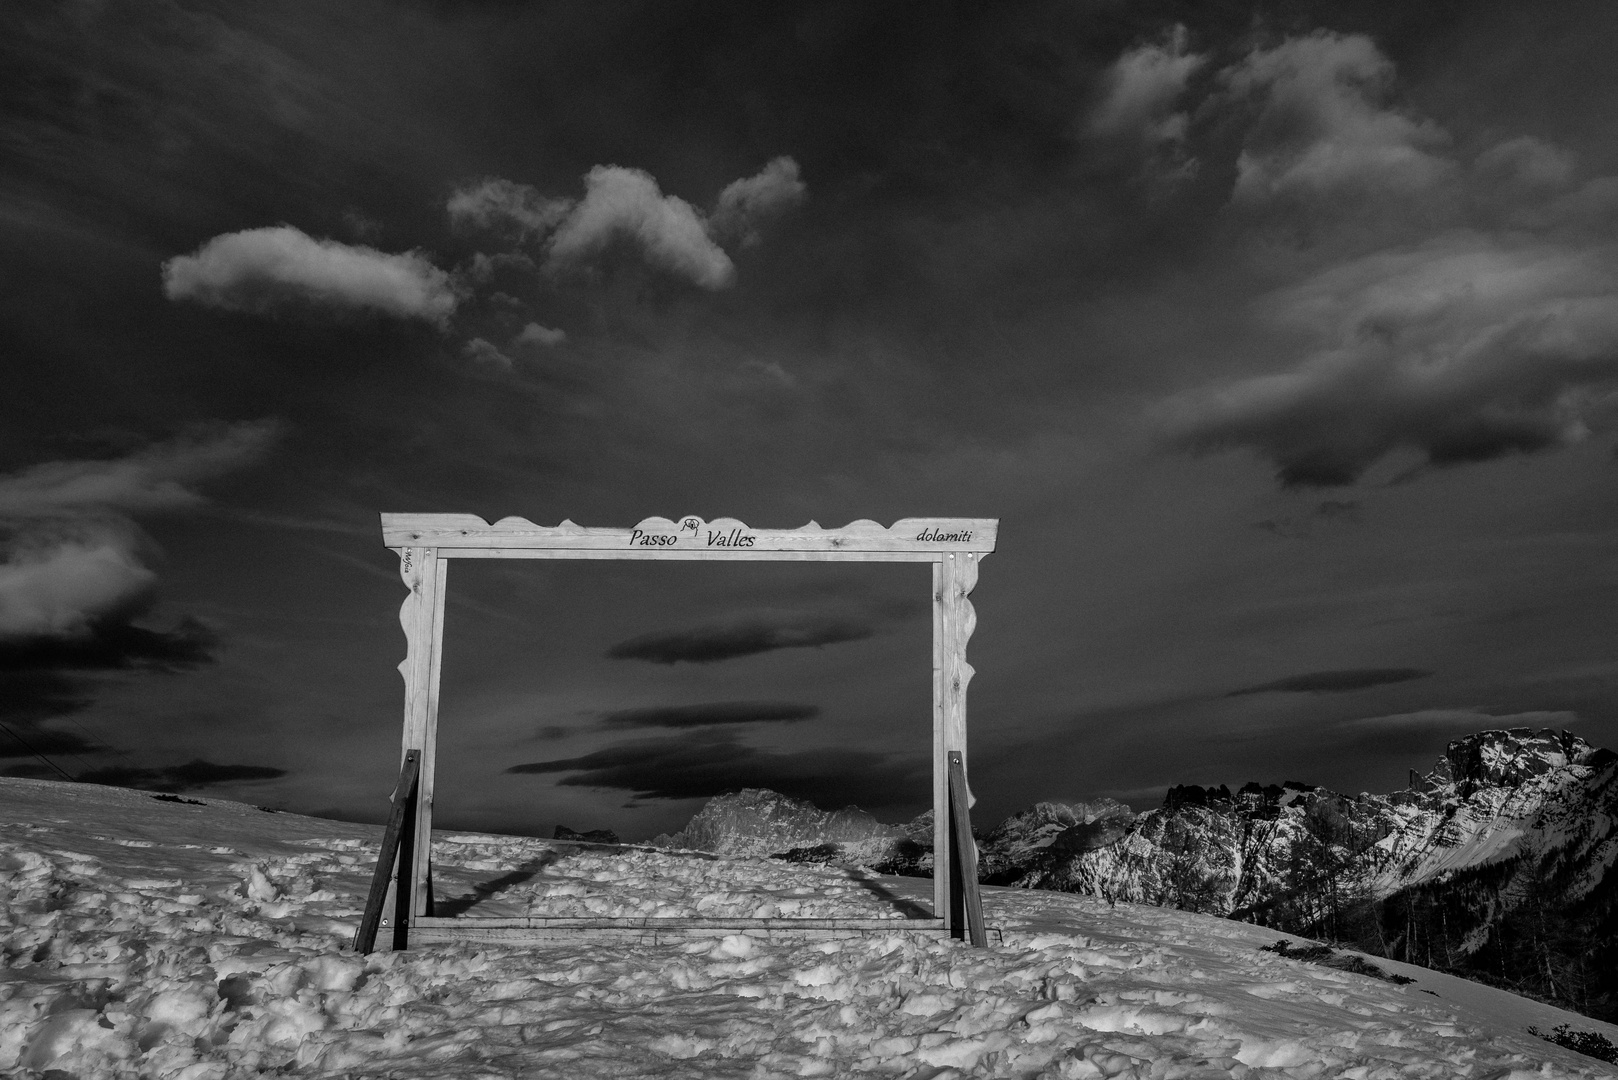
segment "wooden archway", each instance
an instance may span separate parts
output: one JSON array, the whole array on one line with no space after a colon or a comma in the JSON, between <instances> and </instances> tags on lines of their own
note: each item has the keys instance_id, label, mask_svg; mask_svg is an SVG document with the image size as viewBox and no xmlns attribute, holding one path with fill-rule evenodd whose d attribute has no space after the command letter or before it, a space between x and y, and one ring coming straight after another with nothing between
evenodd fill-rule
<instances>
[{"instance_id":1,"label":"wooden archway","mask_svg":"<svg viewBox=\"0 0 1618 1080\"><path fill-rule=\"evenodd\" d=\"M382 513L383 542L400 556L400 574L409 591L400 613L408 651L399 669L406 683L400 781L368 905L354 944L362 953L373 949L379 929L395 949L412 943L453 940L531 941L588 936L652 938L700 933L827 934L900 927L985 942L968 810L971 799L967 786L966 691L974 670L964 656L977 619L970 599L982 558L995 549L998 519L908 518L887 527L865 519L831 531L813 523L795 530L754 529L734 519L648 518L631 528L585 528L568 521L550 528L511 516L490 525L475 515ZM430 845L447 562L460 559L644 559L659 560L928 562L932 564L933 696L934 917L927 919L625 919L436 917L432 912Z\"/></svg>"}]
</instances>

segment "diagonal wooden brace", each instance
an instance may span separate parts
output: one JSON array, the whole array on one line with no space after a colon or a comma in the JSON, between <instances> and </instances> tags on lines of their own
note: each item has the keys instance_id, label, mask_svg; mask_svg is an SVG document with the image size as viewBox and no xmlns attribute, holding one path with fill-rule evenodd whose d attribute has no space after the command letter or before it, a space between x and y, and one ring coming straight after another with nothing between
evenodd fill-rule
<instances>
[{"instance_id":1,"label":"diagonal wooden brace","mask_svg":"<svg viewBox=\"0 0 1618 1080\"><path fill-rule=\"evenodd\" d=\"M411 852L405 845L413 840L415 811L421 760L420 751L412 749L406 752L362 920L354 940L354 951L363 954L373 952L390 885L397 879L401 896L395 906L397 914L394 935L395 948L404 948L410 909L406 892L410 875L409 863Z\"/></svg>"},{"instance_id":2,"label":"diagonal wooden brace","mask_svg":"<svg viewBox=\"0 0 1618 1080\"><path fill-rule=\"evenodd\" d=\"M976 947L986 947L986 932L982 910L977 863L977 850L970 823L965 772L961 753L956 750L948 753L949 775L949 798L951 825L949 856L953 865L950 883L952 919L950 924L955 936L960 938L963 920L971 944ZM935 865L939 861L935 853Z\"/></svg>"}]
</instances>

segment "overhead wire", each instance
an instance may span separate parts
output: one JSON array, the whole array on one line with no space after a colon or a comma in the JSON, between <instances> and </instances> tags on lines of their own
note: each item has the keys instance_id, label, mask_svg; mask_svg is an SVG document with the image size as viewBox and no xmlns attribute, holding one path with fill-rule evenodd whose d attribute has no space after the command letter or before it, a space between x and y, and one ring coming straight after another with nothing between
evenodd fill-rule
<instances>
[{"instance_id":1,"label":"overhead wire","mask_svg":"<svg viewBox=\"0 0 1618 1080\"><path fill-rule=\"evenodd\" d=\"M8 725L0 723L0 730L3 730L24 747L34 756L38 758L64 779L74 783L75 779L43 753L34 747L25 739Z\"/></svg>"}]
</instances>

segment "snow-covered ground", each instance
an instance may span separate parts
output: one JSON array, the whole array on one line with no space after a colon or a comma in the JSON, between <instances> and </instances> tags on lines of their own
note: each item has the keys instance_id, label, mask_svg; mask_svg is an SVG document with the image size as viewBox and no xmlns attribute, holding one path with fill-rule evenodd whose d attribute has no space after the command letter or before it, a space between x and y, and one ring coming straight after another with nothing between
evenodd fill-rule
<instances>
[{"instance_id":1,"label":"snow-covered ground","mask_svg":"<svg viewBox=\"0 0 1618 1080\"><path fill-rule=\"evenodd\" d=\"M1282 935L1264 929L1181 912L1021 890L987 889L985 914L1005 939L986 951L891 931L835 941L767 945L736 935L661 946L554 945L522 948L446 945L358 958L348 949L381 830L210 800L195 806L119 789L0 778L0 1075L43 1078L146 1077L211 1080L266 1074L405 1078L892 1076L1498 1078L1618 1076L1614 1069L1526 1034L1565 1023L1618 1040L1617 1028L1477 985L1378 959L1418 981L1403 986L1259 951ZM463 914L900 916L903 900L926 903L931 883L776 862L573 846L517 837L435 836L435 874L440 902Z\"/></svg>"}]
</instances>

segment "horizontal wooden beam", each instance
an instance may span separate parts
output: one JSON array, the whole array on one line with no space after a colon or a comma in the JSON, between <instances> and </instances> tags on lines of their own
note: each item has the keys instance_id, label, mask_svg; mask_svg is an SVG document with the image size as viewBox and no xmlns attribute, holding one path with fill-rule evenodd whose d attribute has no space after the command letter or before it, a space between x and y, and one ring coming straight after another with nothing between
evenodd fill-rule
<instances>
[{"instance_id":1,"label":"horizontal wooden beam","mask_svg":"<svg viewBox=\"0 0 1618 1080\"><path fill-rule=\"evenodd\" d=\"M472 551L499 551L490 557L515 558L523 551L569 552L565 557L695 559L880 559L930 561L952 553L986 553L994 551L999 519L957 518L906 518L889 527L866 519L835 529L825 529L813 522L798 529L756 529L730 517L709 522L693 515L675 519L650 516L631 528L582 527L566 519L557 526L541 526L521 517L507 517L491 524L471 514L384 513L380 515L385 545L394 548L436 548L446 557L466 557Z\"/></svg>"},{"instance_id":2,"label":"horizontal wooden beam","mask_svg":"<svg viewBox=\"0 0 1618 1080\"><path fill-rule=\"evenodd\" d=\"M587 942L659 944L743 934L773 943L865 936L880 931L912 933L945 939L950 934L942 919L741 919L651 918L646 919L458 918L419 918L411 927L411 945L466 942L506 945L561 944Z\"/></svg>"},{"instance_id":3,"label":"horizontal wooden beam","mask_svg":"<svg viewBox=\"0 0 1618 1080\"><path fill-rule=\"evenodd\" d=\"M532 928L580 929L605 928L733 930L776 929L850 929L861 930L942 928L942 918L748 918L658 917L558 917L526 916L496 917L422 917L413 920L413 928L469 928L473 929Z\"/></svg>"}]
</instances>

